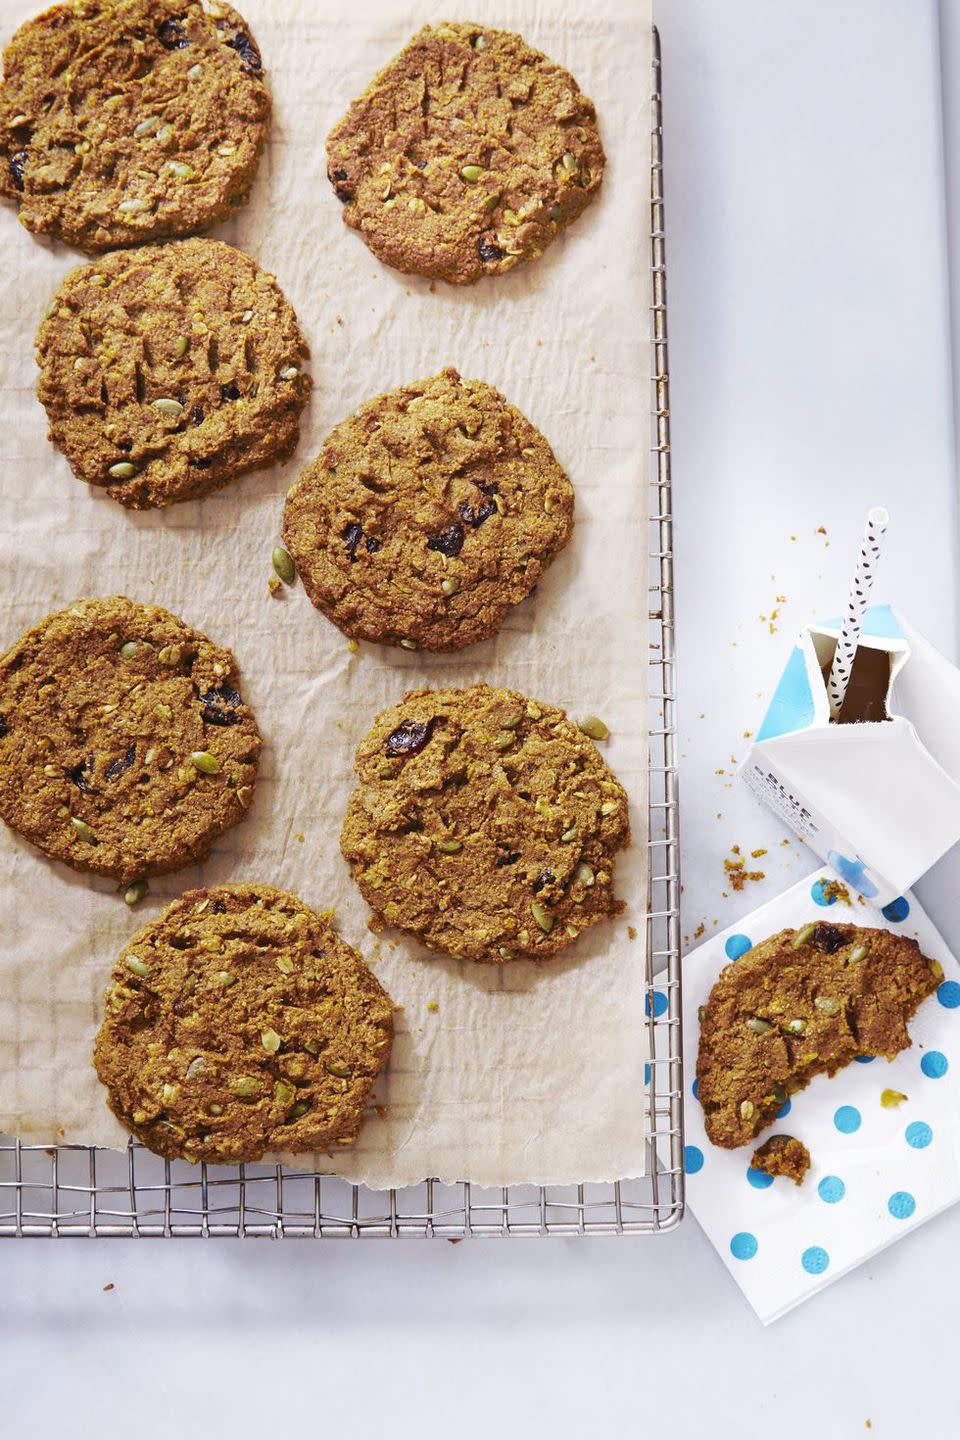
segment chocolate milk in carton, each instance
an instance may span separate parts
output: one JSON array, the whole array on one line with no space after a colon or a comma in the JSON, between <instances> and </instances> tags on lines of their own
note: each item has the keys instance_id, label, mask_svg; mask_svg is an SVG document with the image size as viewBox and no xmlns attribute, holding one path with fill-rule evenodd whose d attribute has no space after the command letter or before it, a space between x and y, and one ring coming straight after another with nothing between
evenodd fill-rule
<instances>
[{"instance_id":1,"label":"chocolate milk in carton","mask_svg":"<svg viewBox=\"0 0 960 1440\"><path fill-rule=\"evenodd\" d=\"M740 769L740 776L848 885L880 908L898 898L960 839L960 673L886 604L868 608L839 722L831 720L826 684L842 622L838 618L803 630L789 659L760 729Z\"/></svg>"}]
</instances>

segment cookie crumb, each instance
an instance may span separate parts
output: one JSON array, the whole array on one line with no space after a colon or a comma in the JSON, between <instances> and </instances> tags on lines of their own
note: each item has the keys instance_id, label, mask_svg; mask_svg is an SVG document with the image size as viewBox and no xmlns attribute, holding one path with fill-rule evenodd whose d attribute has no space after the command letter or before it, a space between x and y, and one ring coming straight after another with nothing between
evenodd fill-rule
<instances>
[{"instance_id":1,"label":"cookie crumb","mask_svg":"<svg viewBox=\"0 0 960 1440\"><path fill-rule=\"evenodd\" d=\"M724 859L723 864L728 881L734 891L740 892L744 889L747 882L760 882L766 878L765 872L758 870L748 870L739 845L733 845L730 857Z\"/></svg>"},{"instance_id":2,"label":"cookie crumb","mask_svg":"<svg viewBox=\"0 0 960 1440\"><path fill-rule=\"evenodd\" d=\"M631 941L635 941L638 933L636 927L632 925L627 925L627 931L628 937Z\"/></svg>"},{"instance_id":3,"label":"cookie crumb","mask_svg":"<svg viewBox=\"0 0 960 1440\"><path fill-rule=\"evenodd\" d=\"M431 1013L437 1013L439 1010L439 1003L435 1000L431 1000L427 1002L426 1009Z\"/></svg>"}]
</instances>

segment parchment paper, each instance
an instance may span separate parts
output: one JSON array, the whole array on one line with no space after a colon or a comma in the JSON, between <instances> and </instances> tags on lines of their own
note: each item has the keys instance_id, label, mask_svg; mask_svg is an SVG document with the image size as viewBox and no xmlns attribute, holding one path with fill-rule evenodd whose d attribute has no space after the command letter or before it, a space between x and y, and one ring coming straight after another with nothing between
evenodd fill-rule
<instances>
[{"instance_id":1,"label":"parchment paper","mask_svg":"<svg viewBox=\"0 0 960 1440\"><path fill-rule=\"evenodd\" d=\"M137 926L184 890L200 884L261 880L290 889L318 908L335 907L342 935L362 950L401 1009L391 1064L355 1151L317 1164L378 1187L415 1183L427 1175L492 1184L610 1179L643 1173L644 956L647 616L646 574L649 422L648 292L650 24L649 0L626 6L619 0L451 0L422 4L245 0L244 11L261 46L277 111L251 204L217 235L247 250L278 277L312 346L315 389L296 458L286 466L248 476L210 498L147 514L131 514L76 480L46 439L45 416L34 395L33 333L60 278L81 256L22 233L11 210L0 212L5 257L0 272L0 649L44 615L82 596L117 593L164 605L236 652L266 743L255 799L247 820L220 841L207 863L152 882L149 897L131 914L112 884L47 861L7 829L0 832L0 1128L30 1140L125 1145L126 1135L107 1110L89 1056L113 959ZM375 939L337 844L356 746L376 712L418 684L465 684L484 678L607 720L613 737L605 752L631 795L634 844L618 863L617 888L629 905L623 919L596 929L550 965L477 966L439 959L403 937ZM577 488L575 538L530 600L516 610L497 639L446 658L362 645L358 654L297 588L277 601L266 590L285 492L333 424L370 396L450 364L501 389L546 434ZM464 291L401 276L381 266L346 226L325 176L323 138L348 103L422 22L463 17L514 29L571 69L597 106L609 163L601 197L538 263ZM34 7L3 3L3 42Z\"/></svg>"}]
</instances>

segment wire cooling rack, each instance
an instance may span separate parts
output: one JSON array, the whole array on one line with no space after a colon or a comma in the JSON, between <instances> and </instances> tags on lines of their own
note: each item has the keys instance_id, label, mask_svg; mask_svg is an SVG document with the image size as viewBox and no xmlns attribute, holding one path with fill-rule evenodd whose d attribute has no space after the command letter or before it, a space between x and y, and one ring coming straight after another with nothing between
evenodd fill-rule
<instances>
[{"instance_id":1,"label":"wire cooling rack","mask_svg":"<svg viewBox=\"0 0 960 1440\"><path fill-rule=\"evenodd\" d=\"M163 1161L132 1140L124 1153L78 1145L32 1146L0 1137L0 1236L177 1237L258 1236L363 1237L418 1236L435 1237L656 1233L676 1226L683 1214L681 1023L679 939L679 852L675 696L673 560L665 256L659 36L654 30L651 156L651 339L653 412L649 589L649 849L647 915L647 1018L649 1061L646 1096L647 1172L645 1178L569 1186L486 1188L428 1180L415 1187L378 1192L324 1174L269 1165L212 1166Z\"/></svg>"}]
</instances>

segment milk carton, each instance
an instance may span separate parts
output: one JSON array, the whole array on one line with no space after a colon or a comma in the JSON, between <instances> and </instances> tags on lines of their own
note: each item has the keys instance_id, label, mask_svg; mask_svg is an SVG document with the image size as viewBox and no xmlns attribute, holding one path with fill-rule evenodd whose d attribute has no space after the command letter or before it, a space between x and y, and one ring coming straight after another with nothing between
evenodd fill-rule
<instances>
[{"instance_id":1,"label":"milk carton","mask_svg":"<svg viewBox=\"0 0 960 1440\"><path fill-rule=\"evenodd\" d=\"M960 673L886 604L869 607L839 723L831 721L826 684L842 622L838 618L803 630L790 656L760 729L739 771L740 777L851 887L880 908L899 897L960 839Z\"/></svg>"}]
</instances>

